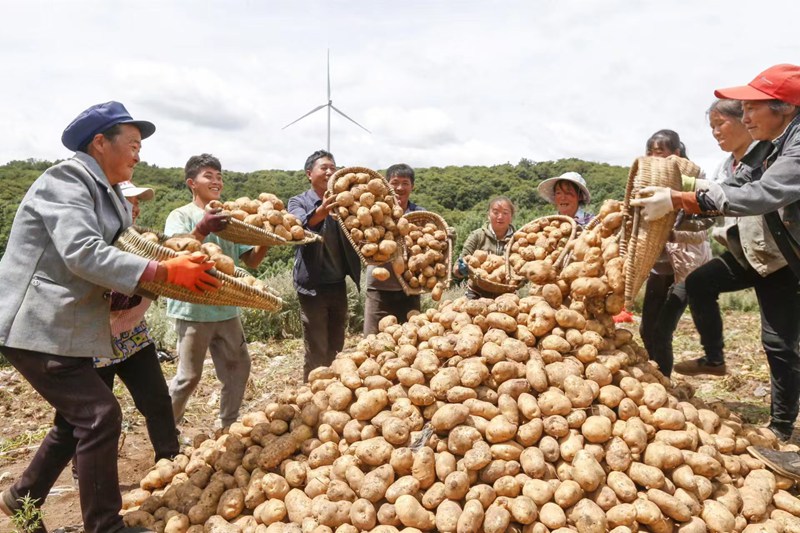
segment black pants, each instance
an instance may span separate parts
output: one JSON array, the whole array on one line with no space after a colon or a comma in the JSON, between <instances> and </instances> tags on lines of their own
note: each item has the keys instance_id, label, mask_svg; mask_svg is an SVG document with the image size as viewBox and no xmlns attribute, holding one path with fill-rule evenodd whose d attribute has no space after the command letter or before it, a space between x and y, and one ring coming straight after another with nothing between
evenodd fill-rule
<instances>
[{"instance_id":1,"label":"black pants","mask_svg":"<svg viewBox=\"0 0 800 533\"><path fill-rule=\"evenodd\" d=\"M104 383L112 390L115 376L119 376L129 392L137 409L144 417L149 437L154 449L156 462L163 458L173 459L180 451L175 422L172 413L172 407L167 385L158 360L155 343L145 347L122 362L109 366L96 369Z\"/></svg>"},{"instance_id":2,"label":"black pants","mask_svg":"<svg viewBox=\"0 0 800 533\"><path fill-rule=\"evenodd\" d=\"M800 397L800 354L797 349L800 338L800 285L788 266L763 277L750 267L743 267L729 251L691 272L686 281L690 309L704 349L708 358L722 357L723 343L723 327L718 300L721 293L738 291L750 287L754 288L759 303L761 319L761 339L770 369L771 381L771 422L782 430L790 432L798 413L798 401Z\"/></svg>"},{"instance_id":3,"label":"black pants","mask_svg":"<svg viewBox=\"0 0 800 533\"><path fill-rule=\"evenodd\" d=\"M303 328L305 352L304 373L304 381L307 381L308 375L314 368L330 365L339 351L343 348L347 321L347 295L345 282L335 284L323 285L316 289L316 296L312 296L298 293L298 297L301 307L301 317Z\"/></svg>"},{"instance_id":4,"label":"black pants","mask_svg":"<svg viewBox=\"0 0 800 533\"><path fill-rule=\"evenodd\" d=\"M87 533L114 533L124 526L119 514L121 503L117 464L117 448L121 431L121 410L116 399L94 368L91 358L68 357L6 347L1 347L0 351L15 368L56 411L54 424L21 477L11 488L11 493L17 500L27 495L42 504L59 476L74 455L78 457L79 491L84 528Z\"/></svg>"},{"instance_id":5,"label":"black pants","mask_svg":"<svg viewBox=\"0 0 800 533\"><path fill-rule=\"evenodd\" d=\"M684 283L674 284L674 275L670 274L666 275L651 273L648 278L645 290L640 328L640 334L650 358L656 362L661 372L668 377L672 374L673 362L672 337L682 314L686 307L688 302Z\"/></svg>"},{"instance_id":6,"label":"black pants","mask_svg":"<svg viewBox=\"0 0 800 533\"><path fill-rule=\"evenodd\" d=\"M398 291L385 291L374 289L367 289L366 295L363 332L364 336L374 333L378 333L378 324L381 319L392 314L398 319L398 323L405 323L407 320L407 316L410 311L420 311L421 305L419 295L406 295L402 290Z\"/></svg>"}]
</instances>

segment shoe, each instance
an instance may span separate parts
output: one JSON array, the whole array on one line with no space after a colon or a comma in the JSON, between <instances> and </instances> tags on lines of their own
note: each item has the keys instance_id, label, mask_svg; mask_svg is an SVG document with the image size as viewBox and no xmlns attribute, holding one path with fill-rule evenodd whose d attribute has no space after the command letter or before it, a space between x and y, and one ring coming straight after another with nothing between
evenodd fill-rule
<instances>
[{"instance_id":1,"label":"shoe","mask_svg":"<svg viewBox=\"0 0 800 533\"><path fill-rule=\"evenodd\" d=\"M747 450L750 455L764 462L766 466L781 475L787 477L796 481L800 481L800 453L792 451L780 451L769 448L756 446L748 446Z\"/></svg>"},{"instance_id":2,"label":"shoe","mask_svg":"<svg viewBox=\"0 0 800 533\"><path fill-rule=\"evenodd\" d=\"M675 364L673 370L679 374L692 376L697 375L702 375L706 374L710 375L723 376L727 374L726 365L724 362L718 363L710 362L707 357L701 357L701 358L679 362L680 363Z\"/></svg>"},{"instance_id":3,"label":"shoe","mask_svg":"<svg viewBox=\"0 0 800 533\"><path fill-rule=\"evenodd\" d=\"M10 489L5 489L0 496L0 510L7 516L11 517L22 508L21 502L17 501L11 493ZM48 533L45 527L39 520L38 526L30 523L23 524L24 531L32 533Z\"/></svg>"},{"instance_id":4,"label":"shoe","mask_svg":"<svg viewBox=\"0 0 800 533\"><path fill-rule=\"evenodd\" d=\"M777 426L773 424L769 424L766 428L773 433L781 444L787 444L791 439L793 432L793 428L782 428Z\"/></svg>"},{"instance_id":5,"label":"shoe","mask_svg":"<svg viewBox=\"0 0 800 533\"><path fill-rule=\"evenodd\" d=\"M623 309L622 311L613 317L614 323L633 323L633 314L626 309Z\"/></svg>"},{"instance_id":6,"label":"shoe","mask_svg":"<svg viewBox=\"0 0 800 533\"><path fill-rule=\"evenodd\" d=\"M162 350L157 350L157 358L160 363L171 362L175 360L177 356L166 351Z\"/></svg>"}]
</instances>

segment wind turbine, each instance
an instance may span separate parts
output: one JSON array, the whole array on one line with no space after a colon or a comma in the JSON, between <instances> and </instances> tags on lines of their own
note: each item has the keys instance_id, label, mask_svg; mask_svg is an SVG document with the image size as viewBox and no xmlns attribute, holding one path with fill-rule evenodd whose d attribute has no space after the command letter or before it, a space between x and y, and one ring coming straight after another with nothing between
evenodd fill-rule
<instances>
[{"instance_id":1,"label":"wind turbine","mask_svg":"<svg viewBox=\"0 0 800 533\"><path fill-rule=\"evenodd\" d=\"M364 130L371 134L369 130L348 116L332 104L331 94L330 73L330 51L328 48L327 53L327 95L328 99L326 104L319 105L307 113L286 125L281 129L283 130L296 123L308 116L322 109L327 107L327 150L330 151L330 137L331 115L331 110L335 111L343 117L355 124Z\"/></svg>"}]
</instances>

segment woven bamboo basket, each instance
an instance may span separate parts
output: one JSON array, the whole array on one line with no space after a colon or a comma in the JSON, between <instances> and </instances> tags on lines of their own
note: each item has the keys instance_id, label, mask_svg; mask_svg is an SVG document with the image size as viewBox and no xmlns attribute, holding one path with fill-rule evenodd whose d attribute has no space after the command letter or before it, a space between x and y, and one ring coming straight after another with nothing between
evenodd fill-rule
<instances>
[{"instance_id":1,"label":"woven bamboo basket","mask_svg":"<svg viewBox=\"0 0 800 533\"><path fill-rule=\"evenodd\" d=\"M209 272L221 281L221 286L216 292L196 293L180 286L164 282L144 282L139 285L143 290L156 295L192 303L210 305L221 305L256 308L271 311L278 311L282 306L282 300L270 290L260 290L249 285L240 279L248 275L245 270L237 268L233 277L213 269ZM147 229L133 226L126 229L117 240L115 244L121 250L152 260L161 261L176 257L176 252L159 244L142 238L142 233L149 232L155 233L161 242L166 238L163 234Z\"/></svg>"},{"instance_id":2,"label":"woven bamboo basket","mask_svg":"<svg viewBox=\"0 0 800 533\"><path fill-rule=\"evenodd\" d=\"M698 165L691 161L687 159L680 157L676 155L671 155L666 158L672 160L674 160L677 164L682 175L683 175L695 178L700 177L701 169Z\"/></svg>"},{"instance_id":3,"label":"woven bamboo basket","mask_svg":"<svg viewBox=\"0 0 800 533\"><path fill-rule=\"evenodd\" d=\"M571 217L563 215L550 215L535 219L527 223L517 230L510 240L505 251L505 259L507 271L509 279L515 280L522 279L523 283L527 280L512 268L510 261L511 249L514 243L517 232L524 232L535 223L549 223L556 220L570 224L571 228L570 234L566 241L560 244L555 250L559 250L559 254L554 262L554 266L558 267L564 260L570 248L570 243L576 238L578 227L576 221ZM554 250L548 250L548 254L554 251Z\"/></svg>"},{"instance_id":4,"label":"woven bamboo basket","mask_svg":"<svg viewBox=\"0 0 800 533\"><path fill-rule=\"evenodd\" d=\"M453 244L449 229L450 229L445 220L438 214L428 211L415 211L404 214L404 218L419 226L431 222L435 224L437 228L448 233L446 248L443 253L445 257L445 264L447 271L446 277L443 282L443 289L447 289L450 286L452 274L452 258ZM402 275L397 277L404 292L408 295L417 295L433 290L423 287L411 288L405 280ZM407 265L407 258L405 262Z\"/></svg>"},{"instance_id":5,"label":"woven bamboo basket","mask_svg":"<svg viewBox=\"0 0 800 533\"><path fill-rule=\"evenodd\" d=\"M639 197L639 191L646 186L660 186L680 190L681 186L681 171L675 158L640 157L635 160L630 169L623 206L624 218L630 220L630 225L623 223L623 231L631 231L623 236L620 249L625 258L624 270L625 280L625 305L630 308L636 295L648 277L651 269L664 248L676 219L676 213L672 212L660 219L648 222L640 214L640 209L629 206L631 199Z\"/></svg>"},{"instance_id":6,"label":"woven bamboo basket","mask_svg":"<svg viewBox=\"0 0 800 533\"><path fill-rule=\"evenodd\" d=\"M525 279L518 279L514 280L510 283L500 283L489 280L483 277L472 267L468 265L468 275L470 280L474 287L487 294L496 295L515 292L521 288L525 283Z\"/></svg>"},{"instance_id":7,"label":"woven bamboo basket","mask_svg":"<svg viewBox=\"0 0 800 533\"><path fill-rule=\"evenodd\" d=\"M292 244L292 243L274 233L266 231L265 229L246 223L234 218L230 218L224 230L214 233L223 239L231 242L256 246L270 246Z\"/></svg>"},{"instance_id":8,"label":"woven bamboo basket","mask_svg":"<svg viewBox=\"0 0 800 533\"><path fill-rule=\"evenodd\" d=\"M405 249L403 240L399 232L395 234L395 241L398 245L394 254L385 261L376 261L363 255L360 248L363 242L355 242L345 224L334 208L330 213L339 225L344 236L351 245L364 265L381 266L387 263L393 262L396 258L405 256ZM398 205L397 197L394 191L384 176L374 170L364 167L354 167L341 168L329 178L328 187L326 194L333 194L333 190L334 184L337 179L350 173L367 173L371 178L380 178L385 184L388 192L394 200L394 204ZM380 244L379 240L376 244Z\"/></svg>"}]
</instances>

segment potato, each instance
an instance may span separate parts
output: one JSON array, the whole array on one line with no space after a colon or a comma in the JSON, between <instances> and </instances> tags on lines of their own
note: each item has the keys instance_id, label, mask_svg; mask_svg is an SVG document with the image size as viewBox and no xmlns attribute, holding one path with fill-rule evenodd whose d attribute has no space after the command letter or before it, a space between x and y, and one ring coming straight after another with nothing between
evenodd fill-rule
<instances>
[{"instance_id":1,"label":"potato","mask_svg":"<svg viewBox=\"0 0 800 533\"><path fill-rule=\"evenodd\" d=\"M390 275L389 271L385 268L381 267L377 267L372 270L372 274L374 278L380 281L385 281L389 279Z\"/></svg>"}]
</instances>

